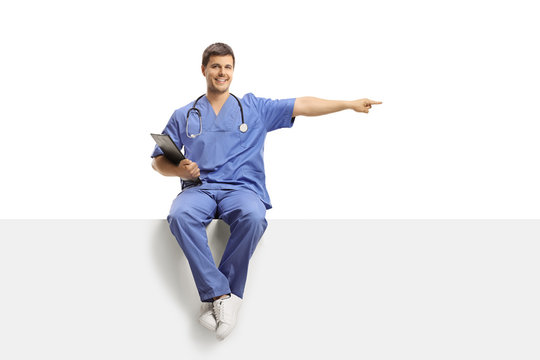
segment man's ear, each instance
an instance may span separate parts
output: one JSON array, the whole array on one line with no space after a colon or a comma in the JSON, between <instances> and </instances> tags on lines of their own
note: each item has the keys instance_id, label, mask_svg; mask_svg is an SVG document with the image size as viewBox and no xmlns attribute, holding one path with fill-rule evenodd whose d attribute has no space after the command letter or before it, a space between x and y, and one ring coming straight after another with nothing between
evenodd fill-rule
<instances>
[{"instance_id":1,"label":"man's ear","mask_svg":"<svg viewBox=\"0 0 540 360\"><path fill-rule=\"evenodd\" d=\"M207 77L206 76L205 71L205 66L203 65L201 65L201 69L203 76Z\"/></svg>"}]
</instances>

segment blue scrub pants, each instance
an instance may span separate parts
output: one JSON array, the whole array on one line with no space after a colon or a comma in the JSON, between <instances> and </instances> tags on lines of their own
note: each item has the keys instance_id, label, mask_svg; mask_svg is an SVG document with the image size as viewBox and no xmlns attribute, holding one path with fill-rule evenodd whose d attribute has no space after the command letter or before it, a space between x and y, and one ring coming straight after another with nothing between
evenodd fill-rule
<instances>
[{"instance_id":1,"label":"blue scrub pants","mask_svg":"<svg viewBox=\"0 0 540 360\"><path fill-rule=\"evenodd\" d=\"M246 281L249 261L255 249L267 226L265 215L266 209L263 203L255 193L245 189L228 190L202 189L192 187L181 192L173 202L167 219L171 230L188 260L199 294L201 301L212 301L212 297L233 293L242 299ZM208 243L206 227L215 218L221 219L229 225L231 234L226 246L220 265L216 267Z\"/></svg>"}]
</instances>

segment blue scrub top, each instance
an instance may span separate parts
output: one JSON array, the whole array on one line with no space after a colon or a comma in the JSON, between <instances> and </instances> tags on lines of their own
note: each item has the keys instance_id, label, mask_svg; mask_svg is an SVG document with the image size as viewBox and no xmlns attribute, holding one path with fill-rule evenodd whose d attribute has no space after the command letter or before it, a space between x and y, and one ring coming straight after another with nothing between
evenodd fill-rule
<instances>
[{"instance_id":1,"label":"blue scrub top","mask_svg":"<svg viewBox=\"0 0 540 360\"><path fill-rule=\"evenodd\" d=\"M254 191L260 198L268 210L272 207L265 183L265 175L263 158L265 137L267 132L281 128L292 127L295 120L292 116L295 99L274 100L256 97L250 93L239 99L243 107L244 120L248 127L248 131L243 133L238 129L242 122L240 108L235 98L230 95L217 116L205 95L197 102L197 106L202 116L202 134L194 138L188 137L186 133L186 118L188 110L193 107L194 101L174 112L162 133L168 134L180 149L184 148L185 157L197 163L200 170L200 178L203 185L197 185L190 181L181 180L182 189L194 186L198 186L202 189L231 189L244 188ZM198 134L200 125L198 118L192 110L189 119L189 134ZM152 157L164 154L156 144Z\"/></svg>"}]
</instances>

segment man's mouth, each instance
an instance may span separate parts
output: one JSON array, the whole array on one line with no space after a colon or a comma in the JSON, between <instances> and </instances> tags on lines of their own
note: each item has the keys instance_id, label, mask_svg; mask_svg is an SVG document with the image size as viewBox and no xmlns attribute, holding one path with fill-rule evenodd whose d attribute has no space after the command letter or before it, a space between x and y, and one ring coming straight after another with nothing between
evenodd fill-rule
<instances>
[{"instance_id":1,"label":"man's mouth","mask_svg":"<svg viewBox=\"0 0 540 360\"><path fill-rule=\"evenodd\" d=\"M216 79L217 82L221 84L223 84L227 82L229 80L225 79Z\"/></svg>"}]
</instances>

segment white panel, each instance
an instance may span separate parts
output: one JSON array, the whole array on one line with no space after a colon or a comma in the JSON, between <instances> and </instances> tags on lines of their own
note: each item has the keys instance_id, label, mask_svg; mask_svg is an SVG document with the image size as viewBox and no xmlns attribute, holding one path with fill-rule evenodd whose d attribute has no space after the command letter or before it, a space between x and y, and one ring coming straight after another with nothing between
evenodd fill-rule
<instances>
[{"instance_id":1,"label":"white panel","mask_svg":"<svg viewBox=\"0 0 540 360\"><path fill-rule=\"evenodd\" d=\"M540 221L316 221L272 220L252 259L243 305L236 330L225 341L219 342L197 322L199 300L186 259L163 220L28 221L0 221L0 339L0 359L52 358L57 359L206 359L218 357L241 359L311 358L408 359L535 359L539 357L540 290L537 285L540 272ZM212 248L221 252L228 233L227 225L212 223L209 229Z\"/></svg>"}]
</instances>

